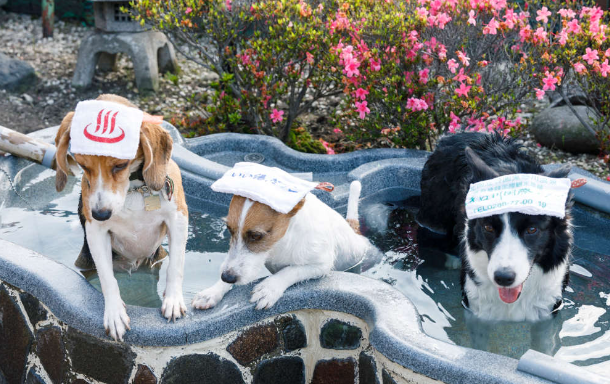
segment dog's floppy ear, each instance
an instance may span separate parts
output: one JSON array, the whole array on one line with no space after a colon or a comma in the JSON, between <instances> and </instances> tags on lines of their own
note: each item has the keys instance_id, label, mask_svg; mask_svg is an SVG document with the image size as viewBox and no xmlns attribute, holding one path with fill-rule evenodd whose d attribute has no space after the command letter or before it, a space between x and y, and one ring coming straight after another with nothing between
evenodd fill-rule
<instances>
[{"instance_id":1,"label":"dog's floppy ear","mask_svg":"<svg viewBox=\"0 0 610 384\"><path fill-rule=\"evenodd\" d=\"M499 174L484 162L470 147L465 147L465 155L466 161L472 172L474 181L479 181L491 179L499 176Z\"/></svg>"},{"instance_id":2,"label":"dog's floppy ear","mask_svg":"<svg viewBox=\"0 0 610 384\"><path fill-rule=\"evenodd\" d=\"M558 168L547 173L546 174L547 177L556 178L563 178L567 177L571 170L571 165L567 164Z\"/></svg>"},{"instance_id":3,"label":"dog's floppy ear","mask_svg":"<svg viewBox=\"0 0 610 384\"><path fill-rule=\"evenodd\" d=\"M56 190L59 192L63 190L67 182L67 177L69 172L68 157L68 150L70 142L70 132L72 120L74 112L69 112L64 118L57 133L55 140L56 147L57 147L55 159L56 169Z\"/></svg>"},{"instance_id":4,"label":"dog's floppy ear","mask_svg":"<svg viewBox=\"0 0 610 384\"><path fill-rule=\"evenodd\" d=\"M145 183L152 189L156 191L160 190L164 185L167 172L167 166L171 156L173 145L173 140L167 131L157 124L144 123L141 128L140 137L140 144L142 148L144 158L143 175Z\"/></svg>"}]
</instances>

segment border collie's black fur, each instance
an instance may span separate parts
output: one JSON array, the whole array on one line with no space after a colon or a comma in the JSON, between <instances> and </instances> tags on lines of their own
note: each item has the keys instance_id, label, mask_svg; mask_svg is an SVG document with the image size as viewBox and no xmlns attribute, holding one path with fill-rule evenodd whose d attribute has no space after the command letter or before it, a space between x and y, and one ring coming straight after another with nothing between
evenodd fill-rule
<instances>
[{"instance_id":1,"label":"border collie's black fur","mask_svg":"<svg viewBox=\"0 0 610 384\"><path fill-rule=\"evenodd\" d=\"M567 166L548 173L514 141L496 134L464 133L443 137L424 166L421 183L421 208L417 220L423 226L436 232L444 233L455 241L460 243L462 266L461 281L464 302L476 317L487 320L536 321L548 319L561 302L562 292L568 282L568 265L572 244L570 209L570 197L566 203L566 215L564 219L549 216L508 213L468 221L465 214L465 200L470 184L508 174L523 173L538 174L558 178L566 177L570 170Z\"/></svg>"}]
</instances>

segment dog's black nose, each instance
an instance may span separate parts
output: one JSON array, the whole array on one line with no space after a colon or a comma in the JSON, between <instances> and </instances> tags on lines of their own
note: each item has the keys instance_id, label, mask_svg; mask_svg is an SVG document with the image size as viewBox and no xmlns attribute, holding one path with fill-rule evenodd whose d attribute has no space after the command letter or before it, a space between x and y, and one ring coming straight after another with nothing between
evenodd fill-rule
<instances>
[{"instance_id":1,"label":"dog's black nose","mask_svg":"<svg viewBox=\"0 0 610 384\"><path fill-rule=\"evenodd\" d=\"M230 284L234 284L237 280L237 276L236 276L231 272L233 271L223 271L223 274L222 272L221 277L222 281L223 281Z\"/></svg>"},{"instance_id":2,"label":"dog's black nose","mask_svg":"<svg viewBox=\"0 0 610 384\"><path fill-rule=\"evenodd\" d=\"M112 210L102 209L100 210L92 210L92 215L95 220L99 221L103 221L107 220L111 217L112 213Z\"/></svg>"},{"instance_id":3,"label":"dog's black nose","mask_svg":"<svg viewBox=\"0 0 610 384\"><path fill-rule=\"evenodd\" d=\"M501 286L509 286L513 284L515 280L516 274L515 272L507 268L503 268L494 272L494 279L497 284Z\"/></svg>"}]
</instances>

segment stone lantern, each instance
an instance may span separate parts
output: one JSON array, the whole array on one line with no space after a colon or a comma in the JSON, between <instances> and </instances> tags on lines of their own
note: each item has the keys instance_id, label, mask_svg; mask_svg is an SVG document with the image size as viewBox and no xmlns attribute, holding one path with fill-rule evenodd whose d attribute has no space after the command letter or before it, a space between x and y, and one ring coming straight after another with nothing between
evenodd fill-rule
<instances>
[{"instance_id":1,"label":"stone lantern","mask_svg":"<svg viewBox=\"0 0 610 384\"><path fill-rule=\"evenodd\" d=\"M172 45L163 33L151 30L132 19L130 15L121 11L121 7L129 8L129 0L93 0L94 5L95 31L84 38L80 45L76 67L73 79L73 85L77 87L86 87L90 85L96 68L107 71L114 69L118 52L128 54L133 62L137 87L142 92L158 90L159 73L163 73L168 71L175 72L177 68L175 53Z\"/></svg>"}]
</instances>

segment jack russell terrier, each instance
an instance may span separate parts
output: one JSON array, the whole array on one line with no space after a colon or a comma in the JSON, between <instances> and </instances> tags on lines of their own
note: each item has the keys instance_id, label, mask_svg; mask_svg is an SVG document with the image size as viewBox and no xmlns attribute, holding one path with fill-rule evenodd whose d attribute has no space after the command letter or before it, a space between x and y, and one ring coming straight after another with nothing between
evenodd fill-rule
<instances>
[{"instance_id":1,"label":"jack russell terrier","mask_svg":"<svg viewBox=\"0 0 610 384\"><path fill-rule=\"evenodd\" d=\"M238 163L234 169L229 171L211 187L216 191L234 193L226 220L227 228L231 234L230 247L227 257L221 267L221 279L212 286L198 293L192 301L192 306L200 310L215 307L234 284L245 285L259 277L264 265L272 274L254 287L250 302L256 302L256 309L268 309L275 304L287 288L299 282L324 276L332 270L345 270L358 264L374 246L359 232L358 215L358 204L361 188L360 182L354 181L351 185L346 219L309 192L318 184L313 183L305 189L305 194L298 197L281 212L271 207L274 202L273 192L260 188L255 184L245 194L237 188L221 188L218 184L241 165L255 167L249 175L246 171L246 180L253 175L254 179L271 170L279 172L289 180L294 181L295 177L278 169L250 163ZM277 180L268 175L267 180ZM236 172L243 178L245 173Z\"/></svg>"},{"instance_id":2,"label":"jack russell terrier","mask_svg":"<svg viewBox=\"0 0 610 384\"><path fill-rule=\"evenodd\" d=\"M85 241L79 258L81 265L91 259L97 270L105 303L103 324L107 334L116 340L122 340L126 330L130 329L130 321L113 272L119 260L113 254L117 254L134 269L157 254L166 235L169 240L169 264L167 272L167 281L161 312L165 318L175 320L186 313L182 290L185 251L188 232L188 214L179 167L171 158L173 142L169 134L160 126L161 118L145 114L124 98L114 95L101 95L97 100L80 102L75 111L68 113L62 122L56 137L57 155L56 190L61 191L66 186L68 168L67 157L69 146L76 161L84 171L81 182L81 195L78 212L85 232Z\"/></svg>"}]
</instances>

